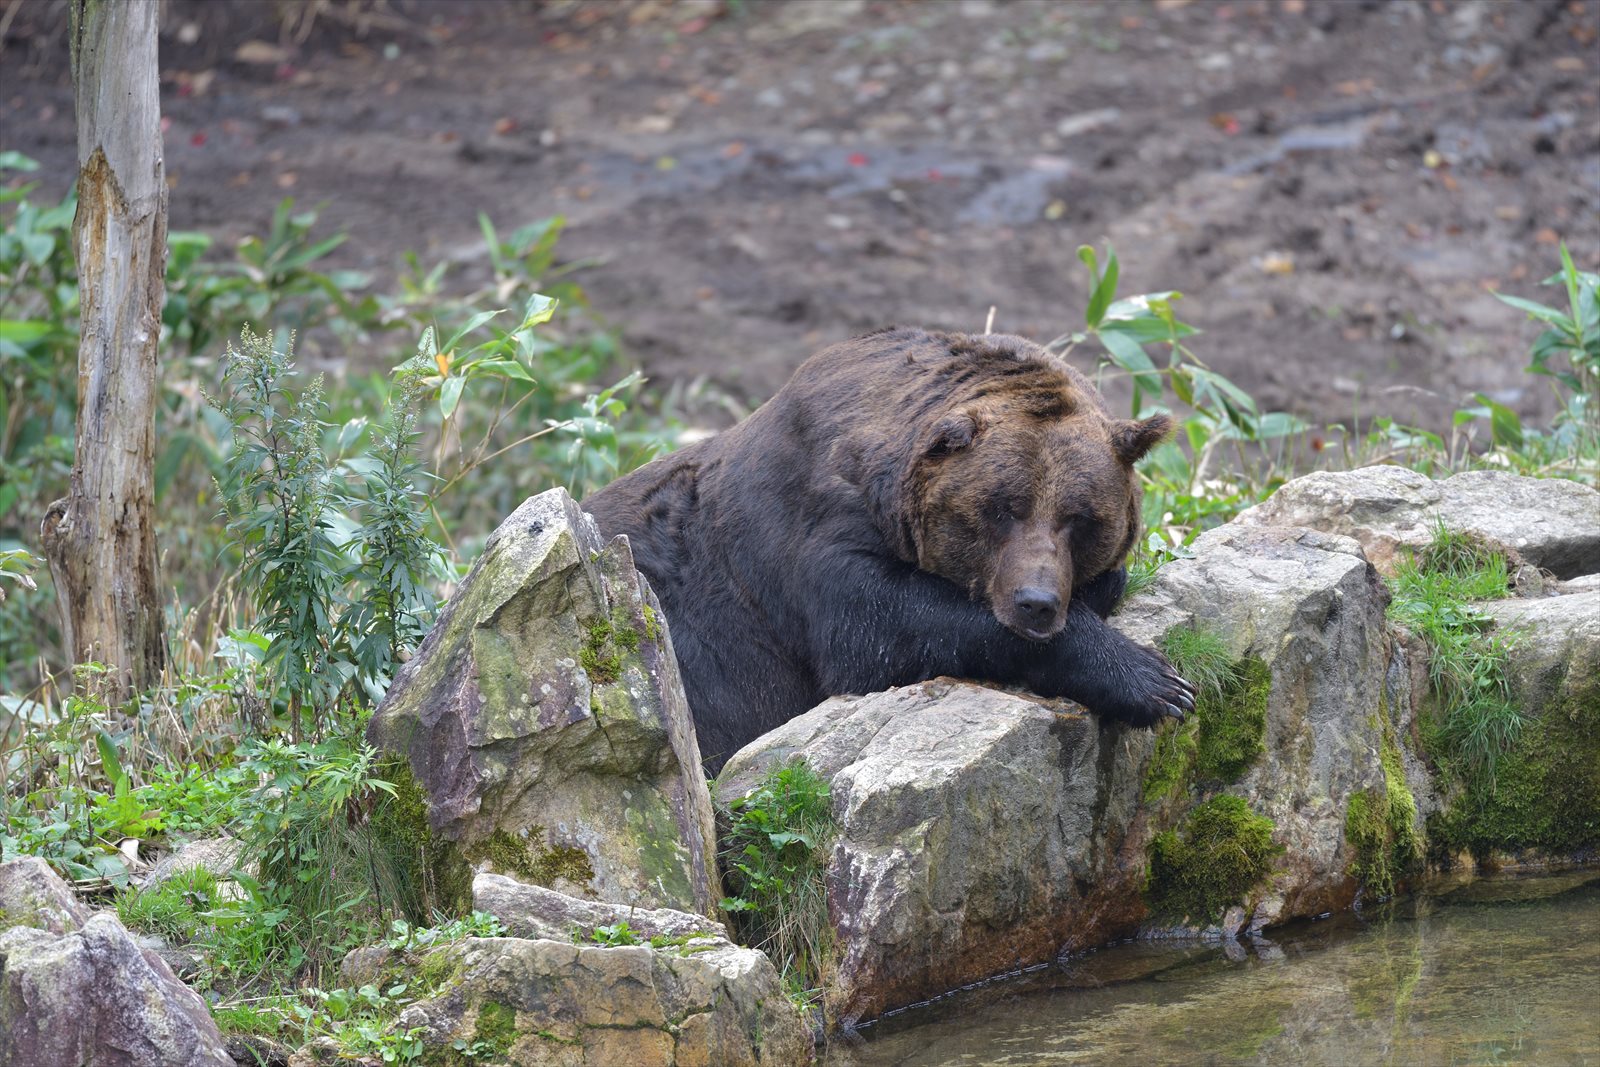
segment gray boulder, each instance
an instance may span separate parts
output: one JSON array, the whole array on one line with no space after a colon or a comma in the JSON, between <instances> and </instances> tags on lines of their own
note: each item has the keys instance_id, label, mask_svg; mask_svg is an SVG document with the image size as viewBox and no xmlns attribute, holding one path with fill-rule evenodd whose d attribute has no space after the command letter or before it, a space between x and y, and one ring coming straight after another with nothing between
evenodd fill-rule
<instances>
[{"instance_id":1,"label":"gray boulder","mask_svg":"<svg viewBox=\"0 0 1600 1067\"><path fill-rule=\"evenodd\" d=\"M693 939L681 945L604 947L545 939L491 938L471 940L436 950L424 966L450 972L450 980L438 996L407 1008L396 1024L401 1029L421 1028L425 1045L446 1050L457 1040L480 1044L489 1061L525 1067L553 1064L628 1065L632 1067L796 1067L812 1060L811 1038L798 1012L785 997L773 966L763 954L714 938Z\"/></svg>"},{"instance_id":2,"label":"gray boulder","mask_svg":"<svg viewBox=\"0 0 1600 1067\"><path fill-rule=\"evenodd\" d=\"M1497 471L1468 471L1439 481L1402 467L1376 466L1347 471L1313 473L1286 483L1264 502L1245 511L1234 520L1241 525L1309 527L1357 538L1376 567L1389 574L1406 549L1427 545L1437 524L1474 535L1511 552L1512 556L1563 578L1600 572L1600 491L1568 480L1530 478Z\"/></svg>"},{"instance_id":3,"label":"gray boulder","mask_svg":"<svg viewBox=\"0 0 1600 1067\"><path fill-rule=\"evenodd\" d=\"M143 878L140 888L152 890L180 873L196 869L204 869L221 881L225 879L238 867L242 846L237 838L223 836L186 842L159 860Z\"/></svg>"},{"instance_id":4,"label":"gray boulder","mask_svg":"<svg viewBox=\"0 0 1600 1067\"><path fill-rule=\"evenodd\" d=\"M419 1030L427 1047L446 1050L459 1041L476 1046L489 1061L519 1065L571 1064L686 1065L800 1065L812 1059L811 1037L798 1009L785 997L778 974L764 953L732 945L719 925L702 916L662 909L635 909L577 899L487 872L474 878L474 907L494 914L515 936L477 939L405 953L380 946L353 951L340 967L346 985L410 980L420 999L396 1020L396 1030ZM632 943L605 946L591 941L596 927L628 923Z\"/></svg>"},{"instance_id":5,"label":"gray boulder","mask_svg":"<svg viewBox=\"0 0 1600 1067\"><path fill-rule=\"evenodd\" d=\"M1523 721L1510 748L1498 757L1493 774L1448 775L1442 781L1436 812L1429 819L1429 837L1436 850L1473 864L1492 867L1541 866L1593 856L1600 848L1600 591L1526 600L1506 600L1475 605L1493 620L1497 633L1510 646L1506 672L1513 702Z\"/></svg>"},{"instance_id":6,"label":"gray boulder","mask_svg":"<svg viewBox=\"0 0 1600 1067\"><path fill-rule=\"evenodd\" d=\"M564 491L555 489L524 502L491 536L480 558L375 713L368 734L378 748L401 757L426 801L427 831L449 858L590 898L643 907L668 907L714 916L720 895L714 860L714 822L694 732L660 605L634 567L626 538L603 542L593 522Z\"/></svg>"},{"instance_id":7,"label":"gray boulder","mask_svg":"<svg viewBox=\"0 0 1600 1067\"><path fill-rule=\"evenodd\" d=\"M1223 935L1349 905L1358 887L1344 824L1352 795L1389 796L1380 753L1385 744L1384 683L1388 661L1382 586L1354 540L1310 531L1228 527L1198 538L1194 558L1167 564L1150 593L1133 601L1114 623L1139 640L1159 641L1172 630L1199 625L1216 635L1239 666L1236 683L1183 726L1168 724L1160 734L1100 723L1074 706L943 679L864 697L835 698L752 743L730 760L717 785L724 800L752 789L764 774L798 756L830 781L838 832L825 877L839 960L828 998L841 1022L852 1023L983 978L1133 934ZM1234 906L1210 915L1167 914L1145 890L1155 839L1192 832L1194 814L1220 797L1241 798L1253 819L1269 818L1275 855L1264 875L1224 896Z\"/></svg>"},{"instance_id":8,"label":"gray boulder","mask_svg":"<svg viewBox=\"0 0 1600 1067\"><path fill-rule=\"evenodd\" d=\"M166 1067L173 1064L230 1067L233 1063L201 997L181 984L156 954L141 949L113 913L92 913L72 899L70 889L37 858L25 857L0 864L0 1064L73 1064L88 1067Z\"/></svg>"}]
</instances>

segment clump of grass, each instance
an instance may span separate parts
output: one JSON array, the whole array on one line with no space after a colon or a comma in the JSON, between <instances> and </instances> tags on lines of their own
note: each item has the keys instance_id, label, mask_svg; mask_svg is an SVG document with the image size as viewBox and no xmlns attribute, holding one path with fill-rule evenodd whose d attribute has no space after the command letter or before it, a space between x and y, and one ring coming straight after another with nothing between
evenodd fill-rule
<instances>
[{"instance_id":1,"label":"clump of grass","mask_svg":"<svg viewBox=\"0 0 1600 1067\"><path fill-rule=\"evenodd\" d=\"M1438 708L1425 727L1430 749L1460 765L1467 773L1493 783L1498 758L1514 746L1526 725L1526 715L1512 702L1505 668L1515 635L1492 632L1492 618L1472 606L1472 601L1504 598L1510 589L1506 556L1472 537L1439 526L1430 543L1401 564L1391 582L1390 618L1418 637L1427 647L1430 686Z\"/></svg>"},{"instance_id":2,"label":"clump of grass","mask_svg":"<svg viewBox=\"0 0 1600 1067\"><path fill-rule=\"evenodd\" d=\"M824 880L830 847L837 832L828 782L800 759L769 771L747 795L727 801L721 813L728 827L721 841L725 878L732 892L720 905L731 913L741 941L767 951L778 967L793 998L807 1005L814 1003L834 953Z\"/></svg>"},{"instance_id":3,"label":"clump of grass","mask_svg":"<svg viewBox=\"0 0 1600 1067\"><path fill-rule=\"evenodd\" d=\"M1200 700L1221 698L1225 687L1234 677L1234 661L1222 637L1211 629L1197 625L1173 628L1164 636L1162 650L1180 674L1195 686Z\"/></svg>"}]
</instances>

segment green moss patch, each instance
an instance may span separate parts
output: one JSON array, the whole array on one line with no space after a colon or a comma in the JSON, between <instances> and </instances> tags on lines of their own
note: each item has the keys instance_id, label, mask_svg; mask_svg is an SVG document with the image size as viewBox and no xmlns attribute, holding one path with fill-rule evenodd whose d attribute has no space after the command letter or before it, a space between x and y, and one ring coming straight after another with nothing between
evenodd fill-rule
<instances>
[{"instance_id":1,"label":"green moss patch","mask_svg":"<svg viewBox=\"0 0 1600 1067\"><path fill-rule=\"evenodd\" d=\"M1535 850L1553 855L1570 855L1600 848L1600 657L1589 657L1588 661L1568 664L1560 696L1537 717L1531 717L1510 749L1499 757L1493 779L1464 775L1460 792L1445 811L1429 817L1429 845L1439 856L1468 851L1481 857L1495 851Z\"/></svg>"},{"instance_id":2,"label":"green moss patch","mask_svg":"<svg viewBox=\"0 0 1600 1067\"><path fill-rule=\"evenodd\" d=\"M566 845L546 845L544 827L530 827L527 839L497 829L488 839L465 848L466 857L474 863L487 862L495 869L534 884L550 887L560 878L588 889L594 877L593 867L586 852L580 848Z\"/></svg>"},{"instance_id":3,"label":"green moss patch","mask_svg":"<svg viewBox=\"0 0 1600 1067\"><path fill-rule=\"evenodd\" d=\"M1168 632L1162 646L1171 663L1198 689L1197 707L1184 724L1161 732L1145 775L1143 793L1145 801L1152 803L1176 792L1194 780L1232 783L1244 775L1265 752L1266 718L1272 683L1270 666L1256 656L1232 661L1220 636L1200 627L1180 627Z\"/></svg>"},{"instance_id":4,"label":"green moss patch","mask_svg":"<svg viewBox=\"0 0 1600 1067\"><path fill-rule=\"evenodd\" d=\"M579 656L580 662L594 686L616 682L623 669L623 654L637 652L641 640L639 631L633 627L624 609L618 608L610 618L597 619L587 627ZM647 629L651 619L647 615Z\"/></svg>"},{"instance_id":5,"label":"green moss patch","mask_svg":"<svg viewBox=\"0 0 1600 1067\"><path fill-rule=\"evenodd\" d=\"M1273 857L1283 850L1271 840L1275 827L1271 819L1254 814L1242 798L1222 794L1196 807L1180 827L1158 834L1147 848L1148 871L1144 896L1153 915L1181 922L1210 923L1219 920L1227 907L1244 902L1246 895L1271 873Z\"/></svg>"},{"instance_id":6,"label":"green moss patch","mask_svg":"<svg viewBox=\"0 0 1600 1067\"><path fill-rule=\"evenodd\" d=\"M1380 756L1385 778L1384 791L1363 790L1352 795L1346 813L1345 836L1356 852L1350 870L1360 883L1364 893L1380 899L1392 896L1399 883L1413 870L1421 857L1422 843L1416 828L1417 809L1414 797L1407 785L1397 743L1386 717L1381 723L1382 734Z\"/></svg>"}]
</instances>

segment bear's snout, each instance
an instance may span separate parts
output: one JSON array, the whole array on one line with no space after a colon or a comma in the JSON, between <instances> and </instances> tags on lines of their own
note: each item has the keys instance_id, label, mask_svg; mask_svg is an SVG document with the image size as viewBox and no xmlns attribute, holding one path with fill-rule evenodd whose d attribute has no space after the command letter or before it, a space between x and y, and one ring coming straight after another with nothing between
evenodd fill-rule
<instances>
[{"instance_id":1,"label":"bear's snout","mask_svg":"<svg viewBox=\"0 0 1600 1067\"><path fill-rule=\"evenodd\" d=\"M1061 598L1054 591L1036 586L1029 586L1018 590L1014 597L1014 604L1020 621L1027 632L1027 636L1042 639L1056 631L1061 607Z\"/></svg>"}]
</instances>

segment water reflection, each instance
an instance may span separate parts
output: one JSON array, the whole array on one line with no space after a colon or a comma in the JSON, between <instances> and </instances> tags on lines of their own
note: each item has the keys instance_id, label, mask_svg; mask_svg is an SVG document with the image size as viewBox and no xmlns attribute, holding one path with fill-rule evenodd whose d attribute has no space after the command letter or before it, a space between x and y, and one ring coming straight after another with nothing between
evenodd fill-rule
<instances>
[{"instance_id":1,"label":"water reflection","mask_svg":"<svg viewBox=\"0 0 1600 1067\"><path fill-rule=\"evenodd\" d=\"M863 1032L860 1042L834 1044L825 1061L832 1067L875 1067L958 1064L1551 1064L1600 1065L1600 870L1533 878L1491 879L1436 890L1377 915L1343 916L1276 932L1272 939L1213 947L1118 946L1015 980L997 983L882 1021Z\"/></svg>"}]
</instances>

